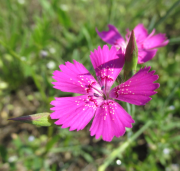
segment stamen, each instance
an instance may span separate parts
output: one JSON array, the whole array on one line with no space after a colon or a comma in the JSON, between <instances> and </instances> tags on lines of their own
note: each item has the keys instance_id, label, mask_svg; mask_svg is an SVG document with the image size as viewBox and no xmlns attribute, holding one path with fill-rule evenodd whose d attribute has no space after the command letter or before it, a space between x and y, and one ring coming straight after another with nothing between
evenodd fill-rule
<instances>
[{"instance_id":1,"label":"stamen","mask_svg":"<svg viewBox=\"0 0 180 171\"><path fill-rule=\"evenodd\" d=\"M104 94L99 90L92 86L91 87L102 95Z\"/></svg>"}]
</instances>

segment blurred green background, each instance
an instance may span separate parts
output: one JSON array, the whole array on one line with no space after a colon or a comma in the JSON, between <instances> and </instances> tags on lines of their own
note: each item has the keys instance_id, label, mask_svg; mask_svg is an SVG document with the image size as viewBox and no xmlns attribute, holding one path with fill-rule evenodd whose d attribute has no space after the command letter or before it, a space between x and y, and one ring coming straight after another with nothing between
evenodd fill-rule
<instances>
[{"instance_id":1,"label":"blurred green background","mask_svg":"<svg viewBox=\"0 0 180 171\"><path fill-rule=\"evenodd\" d=\"M156 171L180 171L180 165L180 49L180 1L174 0L98 0L1 0L0 3L0 171L72 171L104 171L143 171L147 170ZM71 132L67 129L62 129L59 127L38 127L28 124L8 121L9 118L37 113L50 112L50 102L56 97L69 96L73 96L73 94L60 91L52 88L52 74L54 70L58 69L58 66L66 61L71 61L74 59L84 64L89 71L93 74L93 69L89 57L90 51L105 43L96 35L95 28L97 28L101 31L106 29L109 23L115 25L124 37L126 28L132 29L139 23L143 23L149 32L155 27L156 33L165 32L170 42L166 47L160 48L154 59L138 67L147 65L152 67L160 77L158 81L161 85L157 93L149 103L144 106L137 106L132 110L129 105L122 102L121 104L133 117L136 122L133 126L133 129L128 129L126 134L122 137L118 138L114 138L112 142L106 142L91 137L89 132L90 124L82 131L77 132L75 131Z\"/></svg>"}]
</instances>

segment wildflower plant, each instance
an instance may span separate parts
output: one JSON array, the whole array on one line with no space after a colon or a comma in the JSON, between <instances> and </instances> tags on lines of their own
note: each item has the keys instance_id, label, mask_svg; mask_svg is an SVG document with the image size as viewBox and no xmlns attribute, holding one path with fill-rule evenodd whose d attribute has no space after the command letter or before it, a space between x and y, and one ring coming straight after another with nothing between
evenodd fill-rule
<instances>
[{"instance_id":1,"label":"wildflower plant","mask_svg":"<svg viewBox=\"0 0 180 171\"><path fill-rule=\"evenodd\" d=\"M153 83L158 79L158 75L154 75L155 71L149 71L151 67L146 67L142 68L136 73L136 69L137 61L139 61L141 50L140 45L136 44L137 36L137 30L140 30L145 35L141 24L132 31L130 36L127 40L129 44L124 45L125 41L118 35L120 35L117 31L114 26L109 26L111 31L107 32L97 33L103 37L102 34L106 35L109 38L107 42L113 45L114 35L116 39L116 43L119 42L119 44L114 44L110 49L106 44L101 48L100 46L92 52L90 54L90 58L96 74L97 81L83 65L75 60L72 61L75 63L68 62L59 66L60 70L54 70L53 77L56 82L53 82L55 88L65 92L77 93L82 95L73 97L56 97L51 103L54 107L50 108L53 112L50 114L39 114L11 119L13 120L20 121L42 126L61 125L61 128L65 128L70 127L70 131L74 130L78 131L84 129L87 124L93 119L90 129L90 134L98 139L101 135L104 141L111 141L114 136L119 137L125 134L126 127L131 128L133 123L135 122L131 116L125 111L118 101L126 102L135 105L144 105L151 100L151 96L157 93L155 90L160 87L159 83ZM111 89L114 82L115 82L124 66L124 75L125 81ZM163 44L161 40L159 46ZM140 54L138 51L140 48ZM154 52L157 52L156 48Z\"/></svg>"},{"instance_id":2,"label":"wildflower plant","mask_svg":"<svg viewBox=\"0 0 180 171\"><path fill-rule=\"evenodd\" d=\"M154 170L171 170L175 166L178 171L179 165L178 155L180 138L178 129L180 121L179 113L180 86L179 71L180 57L178 53L180 49L179 27L179 8L180 1L145 1L86 1L27 1L23 4L18 3L11 3L11 1L1 1L1 33L0 41L1 47L0 70L1 120L0 168L7 170L47 170L96 170L100 171L111 170ZM13 121L7 121L11 116ZM144 23L139 25L138 21ZM68 9L63 8L65 5Z\"/></svg>"},{"instance_id":3,"label":"wildflower plant","mask_svg":"<svg viewBox=\"0 0 180 171\"><path fill-rule=\"evenodd\" d=\"M102 139L106 141L111 141L114 136L119 137L125 134L125 127L131 128L134 121L132 117L114 100L118 100L137 105L144 105L151 99L149 96L153 95L157 92L153 91L159 87L159 83L152 83L158 79L158 75L154 75L155 71L149 72L150 67L146 67L139 70L135 75L125 82L111 89L110 89L123 67L125 60L122 50L117 51L113 45L110 50L107 45L104 45L102 50L100 46L93 52L91 52L90 59L95 70L98 81L94 78L84 66L78 62L74 60L74 64L67 62L63 65L59 66L61 71L56 70L53 74L53 78L58 82L53 82L54 88L59 89L62 91L84 94L85 95L74 97L59 97L50 103L55 107L51 108L54 112L50 115L51 119L59 119L54 123L57 125L62 125L62 128L70 127L70 131L75 130L82 130L91 120L94 116L94 119L90 129L91 136L95 135L97 139L102 135Z\"/></svg>"}]
</instances>

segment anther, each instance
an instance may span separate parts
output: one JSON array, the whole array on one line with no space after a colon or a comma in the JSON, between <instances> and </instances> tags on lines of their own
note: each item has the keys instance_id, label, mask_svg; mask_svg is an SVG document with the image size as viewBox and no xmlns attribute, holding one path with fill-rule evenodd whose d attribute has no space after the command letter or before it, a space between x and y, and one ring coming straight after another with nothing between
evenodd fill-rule
<instances>
[{"instance_id":1,"label":"anther","mask_svg":"<svg viewBox=\"0 0 180 171\"><path fill-rule=\"evenodd\" d=\"M95 97L99 97L99 95L95 93L94 94Z\"/></svg>"}]
</instances>

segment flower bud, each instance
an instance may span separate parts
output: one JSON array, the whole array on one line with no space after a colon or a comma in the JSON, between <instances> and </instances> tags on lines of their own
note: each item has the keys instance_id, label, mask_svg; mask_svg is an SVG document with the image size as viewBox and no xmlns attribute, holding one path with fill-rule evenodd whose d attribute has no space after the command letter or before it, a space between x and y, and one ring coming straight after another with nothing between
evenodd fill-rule
<instances>
[{"instance_id":1,"label":"flower bud","mask_svg":"<svg viewBox=\"0 0 180 171\"><path fill-rule=\"evenodd\" d=\"M138 60L138 50L135 38L134 31L132 30L130 38L128 44L126 48L125 57L124 75L125 80L127 80L135 74L136 70L136 68Z\"/></svg>"},{"instance_id":2,"label":"flower bud","mask_svg":"<svg viewBox=\"0 0 180 171\"><path fill-rule=\"evenodd\" d=\"M18 117L16 118L12 118L8 120L11 120L18 121L26 123L28 123L38 126L50 126L54 125L54 119L53 121L50 117L50 113L40 113L36 114L30 115Z\"/></svg>"}]
</instances>

